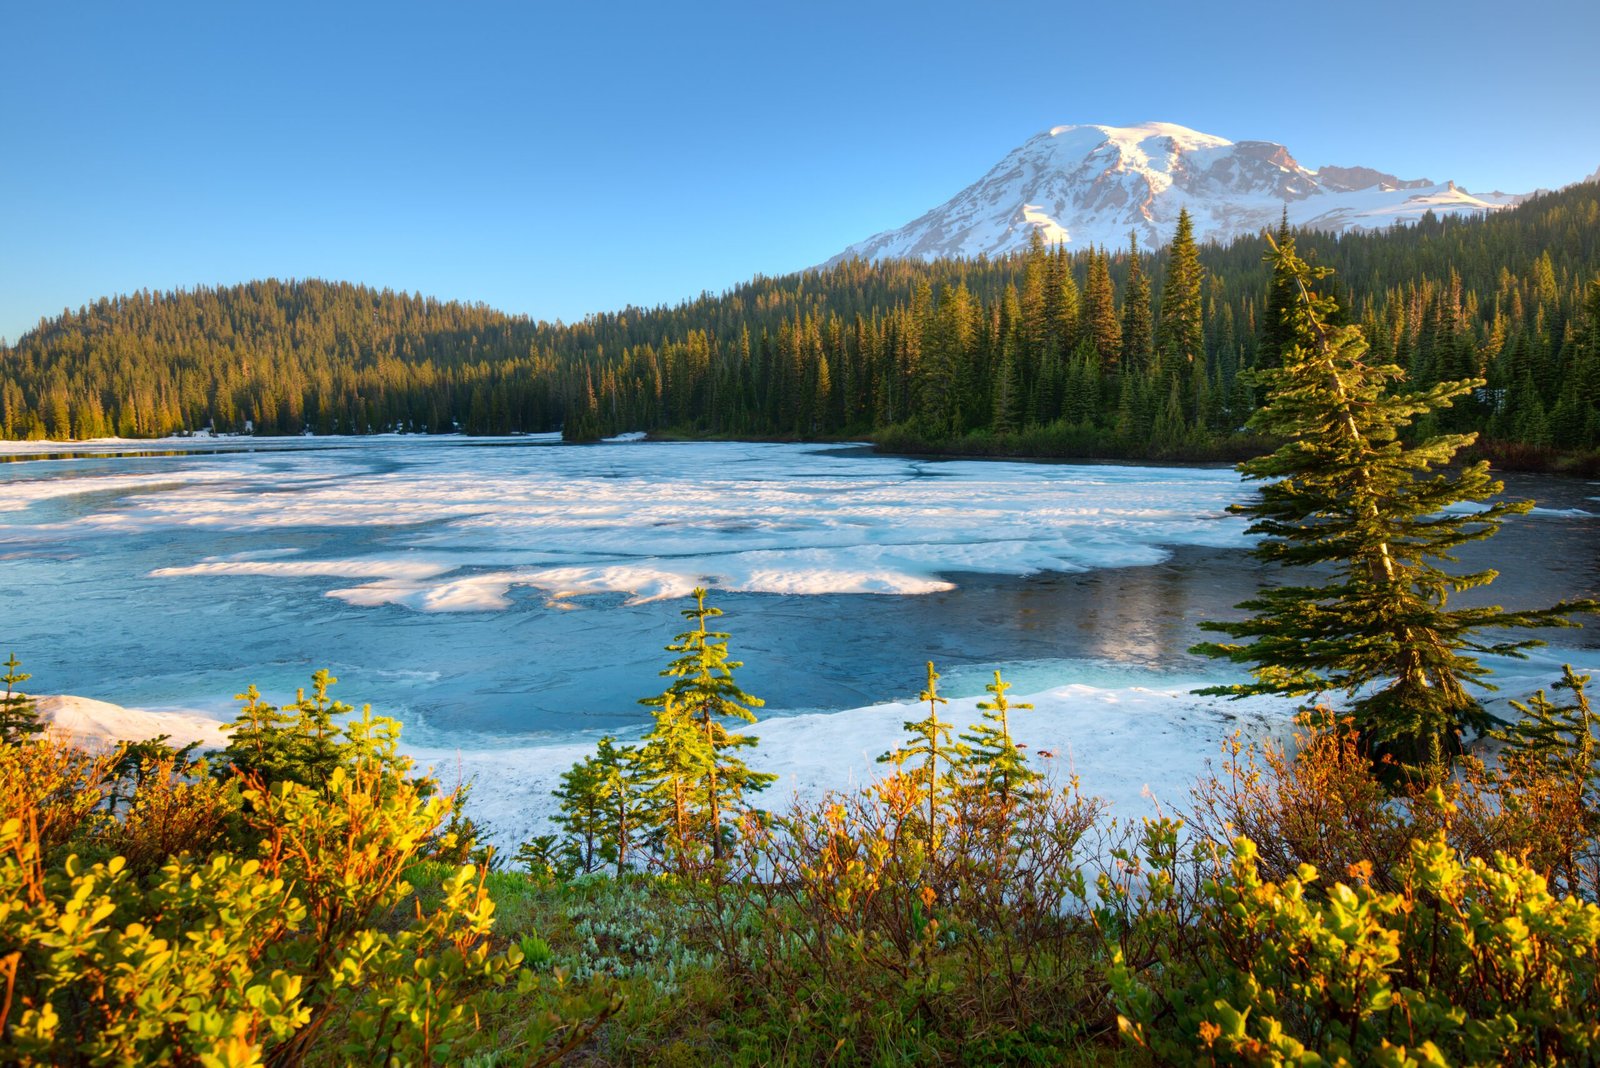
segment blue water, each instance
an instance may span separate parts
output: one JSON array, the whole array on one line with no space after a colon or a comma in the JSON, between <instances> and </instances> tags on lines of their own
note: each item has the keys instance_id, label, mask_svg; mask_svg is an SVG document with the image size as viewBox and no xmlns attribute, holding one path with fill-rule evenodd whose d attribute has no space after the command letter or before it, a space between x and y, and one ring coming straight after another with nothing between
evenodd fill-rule
<instances>
[{"instance_id":1,"label":"blue water","mask_svg":"<svg viewBox=\"0 0 1600 1068\"><path fill-rule=\"evenodd\" d=\"M1226 670L1186 655L1200 620L1225 616L1263 577L1218 509L1243 493L1226 470L916 462L800 446L638 445L567 448L544 441L393 440L293 442L150 454L21 459L0 468L0 652L15 650L38 692L71 693L143 707L190 707L226 713L247 683L283 699L320 666L340 677L339 695L405 720L409 738L535 739L640 723L639 698L658 692L682 599L632 601L629 582L660 573L737 575L750 589L839 568L874 582L943 580L955 587L917 595L714 591L744 685L778 711L851 708L915 693L925 659L937 661L953 694L978 693L993 667L1007 664L1021 694L1070 680L1113 685L1135 670L1200 681ZM1463 563L1502 569L1490 600L1523 607L1600 592L1600 486L1573 480L1512 475L1509 488L1557 512L1517 520ZM224 567L350 561L377 568L434 560L442 570L391 602L359 603L329 593L361 587L371 576L223 573L154 574L213 561ZM419 611L425 592L444 582L508 574L502 606L470 611ZM572 597L524 580L531 571L576 567L590 578L613 564L626 570L613 589ZM1563 648L1600 650L1600 629L1554 633ZM737 514L717 514L711 504L731 492L750 495ZM1041 558L1084 570L1027 573Z\"/></svg>"}]
</instances>

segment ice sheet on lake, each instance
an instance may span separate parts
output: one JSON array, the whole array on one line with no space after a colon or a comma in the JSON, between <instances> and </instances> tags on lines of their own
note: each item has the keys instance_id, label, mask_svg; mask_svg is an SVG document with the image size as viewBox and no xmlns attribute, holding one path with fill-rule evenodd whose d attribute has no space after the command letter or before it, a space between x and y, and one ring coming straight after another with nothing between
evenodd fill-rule
<instances>
[{"instance_id":1,"label":"ice sheet on lake","mask_svg":"<svg viewBox=\"0 0 1600 1068\"><path fill-rule=\"evenodd\" d=\"M373 579L323 591L356 605L396 604L423 611L494 610L508 606L513 588L528 586L550 599L618 592L638 601L681 596L698 584L737 592L918 594L949 588L950 576L963 572L1016 575L1158 563L1173 545L1236 547L1247 544L1244 521L1224 511L1245 492L1232 470L986 462L937 462L793 445L629 443L626 447L478 447L463 439L441 442L411 440L404 446L194 457L180 471L0 485L0 509L76 493L121 491L103 506L48 528L57 541L184 527L256 532L305 528L362 528L382 534L380 551L349 559L277 561L243 556L161 568L160 577L229 574Z\"/></svg>"}]
</instances>

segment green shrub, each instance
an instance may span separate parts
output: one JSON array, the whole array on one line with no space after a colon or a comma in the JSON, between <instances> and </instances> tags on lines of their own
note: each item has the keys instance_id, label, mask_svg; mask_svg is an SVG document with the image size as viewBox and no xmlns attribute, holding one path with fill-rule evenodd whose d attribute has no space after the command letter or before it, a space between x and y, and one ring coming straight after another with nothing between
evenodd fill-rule
<instances>
[{"instance_id":1,"label":"green shrub","mask_svg":"<svg viewBox=\"0 0 1600 1068\"><path fill-rule=\"evenodd\" d=\"M517 1063L548 1064L584 1041L615 1006L567 994L560 972L542 980L523 968L519 946L496 952L491 942L494 907L478 868L443 867L432 907L424 911L402 874L418 864L456 803L427 780L409 777L410 766L393 748L398 725L366 715L329 733L318 715L281 729L314 731L336 756L308 782L258 771L218 781L187 776L169 760L142 769L119 821L98 811L113 792L115 756L93 757L50 739L0 746L0 1064L28 1064L298 1065L309 1059L406 1065L458 1063L474 1055L514 1048ZM311 752L299 739L279 737L277 753ZM536 1011L509 1012L518 999L539 1005ZM480 1026L491 1015L502 1023L491 1031Z\"/></svg>"},{"instance_id":2,"label":"green shrub","mask_svg":"<svg viewBox=\"0 0 1600 1068\"><path fill-rule=\"evenodd\" d=\"M1600 908L1573 897L1554 897L1544 878L1513 857L1463 858L1439 833L1412 843L1392 891L1377 889L1359 864L1350 880L1312 893L1321 876L1309 865L1280 882L1262 879L1255 845L1243 837L1235 843L1228 867L1203 885L1191 929L1196 938L1183 954L1166 953L1138 964L1116 949L1109 977L1127 1037L1164 1063L1273 1064L1591 1064L1600 1047Z\"/></svg>"}]
</instances>

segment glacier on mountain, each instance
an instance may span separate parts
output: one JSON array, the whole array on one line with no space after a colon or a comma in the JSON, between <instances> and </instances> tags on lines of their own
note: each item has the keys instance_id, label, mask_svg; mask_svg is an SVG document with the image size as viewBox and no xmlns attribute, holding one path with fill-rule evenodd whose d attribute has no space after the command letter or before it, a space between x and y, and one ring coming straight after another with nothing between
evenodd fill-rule
<instances>
[{"instance_id":1,"label":"glacier on mountain","mask_svg":"<svg viewBox=\"0 0 1600 1068\"><path fill-rule=\"evenodd\" d=\"M1474 194L1452 182L1402 179L1374 168L1327 166L1315 171L1300 165L1283 145L1267 141L1233 141L1170 123L1152 122L1126 127L1095 125L1058 126L1030 138L977 181L945 203L904 226L851 245L831 260L994 256L1025 249L1035 230L1050 244L1126 246L1131 232L1149 249L1169 241L1181 209L1188 208L1198 241L1223 241L1277 225L1285 210L1292 225L1335 232L1384 228L1398 222L1413 222L1431 210L1435 215L1490 212L1522 201L1527 195L1496 192Z\"/></svg>"}]
</instances>

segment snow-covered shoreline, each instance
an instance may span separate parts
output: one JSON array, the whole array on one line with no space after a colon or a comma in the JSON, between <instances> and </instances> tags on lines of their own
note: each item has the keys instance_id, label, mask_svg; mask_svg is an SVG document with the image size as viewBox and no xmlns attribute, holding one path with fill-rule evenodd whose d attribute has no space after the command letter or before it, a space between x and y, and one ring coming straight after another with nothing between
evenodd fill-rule
<instances>
[{"instance_id":1,"label":"snow-covered shoreline","mask_svg":"<svg viewBox=\"0 0 1600 1068\"><path fill-rule=\"evenodd\" d=\"M1238 702L1196 696L1187 690L1136 686L1113 688L1071 684L1028 695L1008 695L1012 701L1036 706L1010 715L1013 732L1035 765L1060 784L1075 776L1083 793L1108 801L1112 815L1133 819L1185 806L1192 786L1236 730L1249 740L1289 737L1295 703L1262 697ZM884 770L876 758L903 742L905 722L926 717L925 704L893 702L853 709L769 718L746 730L760 739L760 746L741 755L753 768L778 775L777 783L751 799L761 808L781 811L797 800L814 801L828 792L858 790L880 777ZM545 829L558 806L550 793L562 772L594 749L593 740L546 746L487 750L409 749L408 753L450 785L461 779L474 783L469 812L489 824L492 840L505 849ZM939 712L959 733L981 718L977 697L951 699Z\"/></svg>"},{"instance_id":2,"label":"snow-covered shoreline","mask_svg":"<svg viewBox=\"0 0 1600 1068\"><path fill-rule=\"evenodd\" d=\"M1223 746L1237 733L1245 742L1291 741L1297 700L1267 697L1232 700L1194 694L1195 679L1132 671L1124 679L1101 685L1068 683L1009 697L1013 704L1035 706L1011 713L1012 730L1036 767L1061 784L1075 777L1082 793L1106 801L1111 815L1126 821L1186 809L1194 783L1220 765ZM779 776L771 788L751 799L768 810L784 810L796 800L813 801L829 792L862 789L884 772L877 758L904 739L904 722L924 718L927 706L914 702L886 702L858 708L772 716L747 729L761 740L744 758L755 768ZM552 794L563 771L592 752L600 731L543 744L511 738L498 743L476 734L463 746L408 744L403 730L401 750L448 787L471 784L468 814L487 826L489 838L504 852L535 834L549 831L557 806ZM204 749L225 746L228 725L207 712L191 709L145 710L74 696L36 697L42 717L83 746L103 746L168 734L176 746L196 740ZM1496 714L1510 715L1507 699L1522 699L1557 680L1562 663L1571 662L1580 673L1600 673L1600 651L1547 647L1523 662L1494 658L1500 692L1483 697ZM959 732L979 720L981 696L953 697L939 712Z\"/></svg>"},{"instance_id":3,"label":"snow-covered shoreline","mask_svg":"<svg viewBox=\"0 0 1600 1068\"><path fill-rule=\"evenodd\" d=\"M194 743L202 749L218 749L227 745L228 725L202 712L134 708L74 695L33 695L32 699L40 719L50 731L63 736L81 747L92 749L110 748L118 743L148 740L165 734L174 748Z\"/></svg>"},{"instance_id":4,"label":"snow-covered shoreline","mask_svg":"<svg viewBox=\"0 0 1600 1068\"><path fill-rule=\"evenodd\" d=\"M1140 686L1116 688L1069 684L1011 700L1036 707L1012 712L1013 731L1036 765L1062 783L1076 775L1083 793L1106 799L1115 815L1133 818L1182 805L1193 783L1236 729L1249 739L1288 735L1293 703L1266 698L1236 702L1196 696L1186 690ZM883 772L875 758L901 742L904 722L925 716L924 705L892 702L862 708L770 718L749 729L761 743L745 757L756 768L779 775L778 782L754 800L768 810L867 785ZM487 824L493 841L503 850L549 828L557 807L551 793L563 771L594 750L594 737L553 744L466 748L401 746L404 752L450 787L462 782L472 784L468 814ZM227 724L196 711L130 709L104 701L62 695L36 698L42 717L81 745L96 747L168 734L176 746L197 740L204 749L226 745ZM961 731L979 719L978 697L952 699L940 712Z\"/></svg>"}]
</instances>

